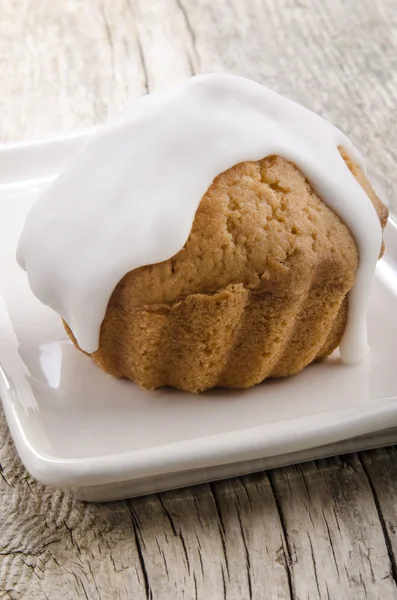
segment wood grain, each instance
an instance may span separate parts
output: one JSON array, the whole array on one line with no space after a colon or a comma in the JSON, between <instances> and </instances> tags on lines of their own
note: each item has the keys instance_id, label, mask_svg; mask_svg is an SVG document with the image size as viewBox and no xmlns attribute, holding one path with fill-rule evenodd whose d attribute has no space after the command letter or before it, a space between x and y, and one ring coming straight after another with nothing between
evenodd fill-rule
<instances>
[{"instance_id":1,"label":"wood grain","mask_svg":"<svg viewBox=\"0 0 397 600\"><path fill-rule=\"evenodd\" d=\"M85 504L37 484L26 472L17 457L2 414L0 421L0 598L15 600L200 599L388 600L397 598L397 448L391 448L319 461L202 486L106 505ZM389 180L392 188L397 182L397 6L395 0L159 0L35 0L0 0L0 140L28 138L103 122L138 95L181 80L193 73L220 69L251 76L319 112L350 134L368 157L372 166Z\"/></svg>"}]
</instances>

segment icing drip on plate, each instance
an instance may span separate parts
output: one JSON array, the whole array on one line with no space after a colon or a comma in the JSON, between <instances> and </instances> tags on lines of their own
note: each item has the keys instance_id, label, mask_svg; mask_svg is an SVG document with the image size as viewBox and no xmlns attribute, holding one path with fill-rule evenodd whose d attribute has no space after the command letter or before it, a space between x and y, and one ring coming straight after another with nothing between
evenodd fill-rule
<instances>
[{"instance_id":1,"label":"icing drip on plate","mask_svg":"<svg viewBox=\"0 0 397 600\"><path fill-rule=\"evenodd\" d=\"M314 113L257 83L241 77L223 74L208 74L193 77L182 85L142 97L99 131L35 204L28 215L17 249L18 263L26 270L33 293L44 303L60 314L70 326L81 348L90 354L98 348L100 328L112 291L126 273L139 267L164 261L178 253L187 241L200 200L218 174L243 161L256 161L270 155L279 155L295 163L325 203L337 214L350 230L357 244L360 259L354 286L349 295L348 319L340 350L343 360L352 363L360 362L367 353L366 310L370 288L381 244L381 226L371 202L346 165L337 148L342 145L353 160L364 168L360 155L343 133Z\"/></svg>"}]
</instances>

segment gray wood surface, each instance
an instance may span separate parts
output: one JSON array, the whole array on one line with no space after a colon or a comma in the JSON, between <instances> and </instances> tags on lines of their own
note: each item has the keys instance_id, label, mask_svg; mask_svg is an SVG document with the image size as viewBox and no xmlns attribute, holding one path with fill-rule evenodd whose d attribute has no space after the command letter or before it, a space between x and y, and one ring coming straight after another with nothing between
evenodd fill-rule
<instances>
[{"instance_id":1,"label":"gray wood surface","mask_svg":"<svg viewBox=\"0 0 397 600\"><path fill-rule=\"evenodd\" d=\"M2 412L0 420L0 598L15 600L200 599L309 599L397 599L397 448L391 448L319 461L198 487L105 505L85 504L35 483L18 460ZM396 185L397 131L397 0L4 0L0 0L0 140L28 138L102 122L144 91L157 89L197 72L221 69L253 77L315 110L345 130L362 149L375 169Z\"/></svg>"}]
</instances>

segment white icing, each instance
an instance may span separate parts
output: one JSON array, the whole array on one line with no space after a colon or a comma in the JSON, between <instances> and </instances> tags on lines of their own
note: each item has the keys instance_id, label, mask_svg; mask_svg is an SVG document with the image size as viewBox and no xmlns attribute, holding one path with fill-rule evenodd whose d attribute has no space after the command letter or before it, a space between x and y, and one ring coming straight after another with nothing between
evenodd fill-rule
<instances>
[{"instance_id":1,"label":"white icing","mask_svg":"<svg viewBox=\"0 0 397 600\"><path fill-rule=\"evenodd\" d=\"M354 363L361 361L367 353L366 310L369 292L381 244L381 228L375 211L369 199L348 169L338 150L342 145L354 160L364 168L360 155L343 133L317 115L297 104L248 79L224 74L208 74L194 77L182 85L139 98L133 105L103 127L83 149L31 209L19 242L17 253L18 262L27 272L32 290L39 299L60 314L70 326L81 348L90 353L98 348L100 327L112 292L122 277L132 269L166 260L179 252L187 241L200 200L218 174L243 161L255 161L270 155L279 155L294 162L303 172L322 199L345 223L355 237L360 259L354 286L349 295L348 321L340 349L344 361Z\"/></svg>"}]
</instances>

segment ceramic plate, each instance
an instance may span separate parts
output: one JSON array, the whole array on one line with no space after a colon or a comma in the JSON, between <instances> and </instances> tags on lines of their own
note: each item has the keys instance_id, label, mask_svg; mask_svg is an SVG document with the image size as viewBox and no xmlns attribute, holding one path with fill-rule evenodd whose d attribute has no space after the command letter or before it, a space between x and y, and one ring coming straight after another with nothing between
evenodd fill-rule
<instances>
[{"instance_id":1,"label":"ceramic plate","mask_svg":"<svg viewBox=\"0 0 397 600\"><path fill-rule=\"evenodd\" d=\"M197 396L167 389L153 392L143 391L131 382L114 379L103 373L86 357L75 350L66 335L57 315L37 301L30 291L25 273L18 268L14 258L16 243L27 212L39 194L92 133L92 131L26 144L8 145L0 148L0 204L2 219L0 248L0 391L8 423L20 457L32 475L45 484L59 488L87 500L106 500L131 496L248 472L268 467L396 441L397 409L397 225L391 220L386 233L387 251L377 270L368 317L371 358L367 364L355 367L344 367L335 353L326 363L311 366L294 378L268 382L246 391L213 391Z\"/></svg>"}]
</instances>

